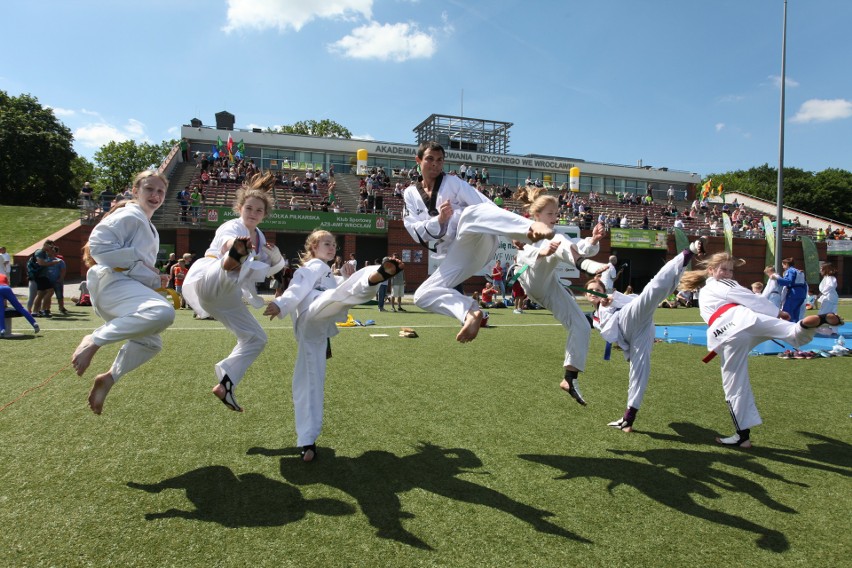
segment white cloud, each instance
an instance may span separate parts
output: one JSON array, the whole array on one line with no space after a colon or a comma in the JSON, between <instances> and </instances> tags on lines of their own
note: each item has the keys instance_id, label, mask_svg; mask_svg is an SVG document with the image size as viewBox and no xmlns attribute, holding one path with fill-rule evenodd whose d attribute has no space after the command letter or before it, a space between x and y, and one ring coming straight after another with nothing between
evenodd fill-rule
<instances>
[{"instance_id":1,"label":"white cloud","mask_svg":"<svg viewBox=\"0 0 852 568\"><path fill-rule=\"evenodd\" d=\"M61 118L73 117L76 113L76 111L69 109L65 109L58 107L45 106L46 108L50 108L53 112L56 117Z\"/></svg>"},{"instance_id":2,"label":"white cloud","mask_svg":"<svg viewBox=\"0 0 852 568\"><path fill-rule=\"evenodd\" d=\"M770 75L768 78L772 81L773 85L777 88L780 88L781 84L781 77L779 76ZM790 88L798 87L799 83L793 79L787 76L785 82L787 87Z\"/></svg>"},{"instance_id":3,"label":"white cloud","mask_svg":"<svg viewBox=\"0 0 852 568\"><path fill-rule=\"evenodd\" d=\"M367 25L356 28L348 35L328 46L329 52L340 53L345 57L357 59L376 59L384 61L390 60L400 62L415 58L430 58L436 50L436 42L433 36L420 31L414 23L381 24L372 22Z\"/></svg>"},{"instance_id":4,"label":"white cloud","mask_svg":"<svg viewBox=\"0 0 852 568\"><path fill-rule=\"evenodd\" d=\"M91 148L99 148L111 141L122 142L128 140L127 136L114 126L104 123L94 123L78 128L74 133L74 139L86 147Z\"/></svg>"},{"instance_id":5,"label":"white cloud","mask_svg":"<svg viewBox=\"0 0 852 568\"><path fill-rule=\"evenodd\" d=\"M362 140L372 141L376 140L371 134L367 133L363 134L353 134L351 139Z\"/></svg>"},{"instance_id":6,"label":"white cloud","mask_svg":"<svg viewBox=\"0 0 852 568\"><path fill-rule=\"evenodd\" d=\"M725 103L733 103L741 101L746 98L742 95L729 94L731 95L725 95L720 98L720 102Z\"/></svg>"},{"instance_id":7,"label":"white cloud","mask_svg":"<svg viewBox=\"0 0 852 568\"><path fill-rule=\"evenodd\" d=\"M116 126L103 121L84 125L78 128L74 132L74 136L75 140L87 148L93 148L98 149L102 146L112 141L119 142L123 142L132 139L138 142L152 142L145 132L145 125L140 121L131 118L123 127Z\"/></svg>"},{"instance_id":8,"label":"white cloud","mask_svg":"<svg viewBox=\"0 0 852 568\"><path fill-rule=\"evenodd\" d=\"M359 16L369 20L372 15L373 0L317 0L313 1L301 0L228 0L227 23L222 29L227 33L245 30L263 30L275 27L282 32L290 28L297 32L305 25L315 19L335 18L340 19L357 19Z\"/></svg>"},{"instance_id":9,"label":"white cloud","mask_svg":"<svg viewBox=\"0 0 852 568\"><path fill-rule=\"evenodd\" d=\"M816 99L811 99L803 103L797 113L790 121L798 123L819 122L824 122L852 117L852 101L841 99L826 100Z\"/></svg>"},{"instance_id":10,"label":"white cloud","mask_svg":"<svg viewBox=\"0 0 852 568\"><path fill-rule=\"evenodd\" d=\"M720 122L715 124L715 129L717 133L725 128L725 124Z\"/></svg>"},{"instance_id":11,"label":"white cloud","mask_svg":"<svg viewBox=\"0 0 852 568\"><path fill-rule=\"evenodd\" d=\"M176 135L180 134L181 129L177 127L171 127L167 129L166 133L172 137L175 138L179 137Z\"/></svg>"},{"instance_id":12,"label":"white cloud","mask_svg":"<svg viewBox=\"0 0 852 568\"><path fill-rule=\"evenodd\" d=\"M264 126L252 123L250 123L244 128L250 129L259 128L265 131L266 127Z\"/></svg>"}]
</instances>

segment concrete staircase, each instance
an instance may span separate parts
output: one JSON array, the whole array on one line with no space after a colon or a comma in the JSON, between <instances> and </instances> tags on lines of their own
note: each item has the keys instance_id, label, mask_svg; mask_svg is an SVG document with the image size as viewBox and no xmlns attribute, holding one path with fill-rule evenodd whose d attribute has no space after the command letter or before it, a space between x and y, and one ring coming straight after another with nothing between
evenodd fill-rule
<instances>
[{"instance_id":1,"label":"concrete staircase","mask_svg":"<svg viewBox=\"0 0 852 568\"><path fill-rule=\"evenodd\" d=\"M336 186L334 192L342 210L348 213L356 213L360 199L359 194L360 190L359 188L360 178L353 174L347 174L337 173L335 177Z\"/></svg>"},{"instance_id":2,"label":"concrete staircase","mask_svg":"<svg viewBox=\"0 0 852 568\"><path fill-rule=\"evenodd\" d=\"M166 228L174 228L180 225L180 206L177 199L178 193L185 187L189 185L196 173L195 163L187 162L176 164L169 178L169 186L164 204L154 215L152 219L153 224L159 229Z\"/></svg>"}]
</instances>

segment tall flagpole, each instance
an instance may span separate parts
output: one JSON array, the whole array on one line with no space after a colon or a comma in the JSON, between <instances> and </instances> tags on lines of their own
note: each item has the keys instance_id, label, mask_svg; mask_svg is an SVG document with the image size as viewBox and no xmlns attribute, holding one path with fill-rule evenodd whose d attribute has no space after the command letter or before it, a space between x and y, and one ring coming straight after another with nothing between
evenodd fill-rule
<instances>
[{"instance_id":1,"label":"tall flagpole","mask_svg":"<svg viewBox=\"0 0 852 568\"><path fill-rule=\"evenodd\" d=\"M783 178L784 148L785 104L786 64L786 44L787 0L784 0L783 26L782 37L781 85L780 114L779 159L777 182L777 201L775 267L777 273L782 275L781 268L783 238Z\"/></svg>"}]
</instances>

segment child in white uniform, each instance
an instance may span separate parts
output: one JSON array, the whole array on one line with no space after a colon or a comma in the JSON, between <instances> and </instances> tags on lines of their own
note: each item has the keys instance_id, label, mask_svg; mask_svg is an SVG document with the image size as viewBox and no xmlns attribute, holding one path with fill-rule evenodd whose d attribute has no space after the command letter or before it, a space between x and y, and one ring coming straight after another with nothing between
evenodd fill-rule
<instances>
[{"instance_id":1,"label":"child in white uniform","mask_svg":"<svg viewBox=\"0 0 852 568\"><path fill-rule=\"evenodd\" d=\"M422 309L454 317L462 323L462 328L455 338L462 343L472 341L478 333L483 313L474 300L455 289L492 260L498 243L497 236L504 235L515 240L536 241L553 236L553 230L538 222L534 222L500 208L479 191L457 177L443 174L445 153L443 147L435 142L420 143L415 159L422 172L422 181L408 187L404 192L404 225L414 240L425 246L430 242L435 243L431 249L434 258L441 259L441 264L430 277L420 285L414 296L414 303Z\"/></svg>"},{"instance_id":2,"label":"child in white uniform","mask_svg":"<svg viewBox=\"0 0 852 568\"><path fill-rule=\"evenodd\" d=\"M819 303L819 307L818 314L836 313L838 308L839 298L837 288L836 270L832 264L825 263L820 266L820 273L823 277L819 285L819 289L820 295L818 299ZM835 326L830 329L834 333L839 332Z\"/></svg>"},{"instance_id":3,"label":"child in white uniform","mask_svg":"<svg viewBox=\"0 0 852 568\"><path fill-rule=\"evenodd\" d=\"M707 336L708 350L720 356L723 387L736 432L727 438L716 437L717 444L751 448L750 429L762 423L756 407L748 373L748 354L758 344L773 339L779 339L797 347L810 342L813 338L817 327L824 325L839 325L843 321L835 314L810 315L797 322L788 321L790 316L764 297L755 295L732 279L735 265L740 266L745 262L724 252L714 254L702 263L705 269L684 273L681 283L684 287L695 290L701 287L699 302L701 316L708 325Z\"/></svg>"},{"instance_id":4,"label":"child in white uniform","mask_svg":"<svg viewBox=\"0 0 852 568\"><path fill-rule=\"evenodd\" d=\"M694 255L704 255L704 240L699 239L667 262L638 295L626 295L616 291L604 298L586 293L586 298L594 305L593 324L607 342L616 343L622 347L625 358L630 363L627 408L622 418L607 424L626 432L632 432L634 422L647 388L650 375L650 360L655 334L653 316L660 303L678 288L678 284L685 267ZM598 278L587 282L586 289L603 293L606 287Z\"/></svg>"},{"instance_id":5,"label":"child in white uniform","mask_svg":"<svg viewBox=\"0 0 852 568\"><path fill-rule=\"evenodd\" d=\"M269 173L256 175L237 191L234 211L240 216L221 225L217 230L213 240L204 257L193 262L183 284L183 296L201 318L212 316L236 336L238 340L230 355L215 365L217 384L212 391L230 410L243 411L234 396L234 390L267 343L267 335L243 301L243 296L257 309L266 305L256 294L256 283L269 278L284 267L284 262L277 247L268 244L258 226L273 207L273 200L268 191L274 187L275 176Z\"/></svg>"},{"instance_id":6,"label":"child in white uniform","mask_svg":"<svg viewBox=\"0 0 852 568\"><path fill-rule=\"evenodd\" d=\"M264 315L281 318L291 314L298 347L292 386L297 438L303 461L312 461L317 455L315 442L322 428L326 359L330 354L330 338L339 332L335 322L345 322L348 309L371 299L376 293L378 285L403 269L405 264L393 258L387 259L383 264L366 267L357 271L347 279L333 275L328 263L334 259L337 247L335 237L327 231L316 230L307 237L304 252L300 255L301 267L296 270L287 290L267 306Z\"/></svg>"},{"instance_id":7,"label":"child in white uniform","mask_svg":"<svg viewBox=\"0 0 852 568\"><path fill-rule=\"evenodd\" d=\"M164 286L169 277L160 274L154 266L159 248L159 234L149 219L165 200L167 181L162 175L147 171L137 175L132 186L133 200L122 202L122 208L115 209L94 227L84 251L84 259L90 268L87 274L87 284L95 312L106 322L91 334L84 337L72 356L72 364L78 375L82 377L100 346L125 341L109 370L96 376L88 398L88 404L96 415L102 412L104 401L113 385L124 375L151 359L163 348L159 334L173 322L175 315L174 307L155 291Z\"/></svg>"},{"instance_id":8,"label":"child in white uniform","mask_svg":"<svg viewBox=\"0 0 852 568\"><path fill-rule=\"evenodd\" d=\"M583 239L572 239L558 232L550 239L545 239L531 245L526 245L516 240L514 244L519 250L515 261L521 272L518 280L529 296L552 312L568 333L565 349L564 374L560 387L582 405L587 405L578 387L578 374L585 369L591 334L587 318L578 305L573 294L567 291L555 270L561 262L571 264L593 273L607 265L587 260L581 260L581 257L597 255L599 248L598 243L604 235L606 229L601 223L594 227L593 236ZM555 197L547 195L543 188L530 190L524 188L517 193L516 198L529 205L529 211L533 219L552 228L559 218L559 203Z\"/></svg>"}]
</instances>

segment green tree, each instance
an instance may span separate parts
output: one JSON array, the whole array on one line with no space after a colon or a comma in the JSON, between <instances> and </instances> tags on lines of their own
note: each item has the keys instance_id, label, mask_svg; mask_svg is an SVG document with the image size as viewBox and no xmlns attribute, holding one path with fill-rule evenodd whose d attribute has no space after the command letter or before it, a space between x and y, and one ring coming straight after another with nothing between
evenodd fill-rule
<instances>
[{"instance_id":1,"label":"green tree","mask_svg":"<svg viewBox=\"0 0 852 568\"><path fill-rule=\"evenodd\" d=\"M852 223L852 212L848 205L852 196L852 173L838 169L827 169L816 174L798 168L784 167L784 205L816 215L847 223ZM777 196L777 169L765 164L751 169L709 175L713 180L713 188L723 183L727 191L737 191L763 199L774 202Z\"/></svg>"},{"instance_id":2,"label":"green tree","mask_svg":"<svg viewBox=\"0 0 852 568\"><path fill-rule=\"evenodd\" d=\"M80 156L76 156L72 161L70 167L72 174L72 185L79 191L85 182L89 182L96 191L99 189L97 182L97 178L95 165L84 157Z\"/></svg>"},{"instance_id":3,"label":"green tree","mask_svg":"<svg viewBox=\"0 0 852 568\"><path fill-rule=\"evenodd\" d=\"M75 203L77 189L73 186L70 166L75 154L72 147L73 137L70 130L55 117L52 110L41 105L36 98L28 94L12 97L0 90L0 203L11 205L33 205L51 207L63 207Z\"/></svg>"},{"instance_id":4,"label":"green tree","mask_svg":"<svg viewBox=\"0 0 852 568\"><path fill-rule=\"evenodd\" d=\"M267 131L288 134L296 134L322 137L350 139L352 135L348 129L336 122L329 119L324 119L319 121L313 120L299 121L291 125L285 125L276 130L267 127Z\"/></svg>"},{"instance_id":5,"label":"green tree","mask_svg":"<svg viewBox=\"0 0 852 568\"><path fill-rule=\"evenodd\" d=\"M98 180L98 187L102 190L108 188L119 192L132 182L136 174L152 167L158 167L171 149L172 143L165 141L159 144L139 143L132 140L121 142L112 141L101 147L94 155Z\"/></svg>"}]
</instances>

